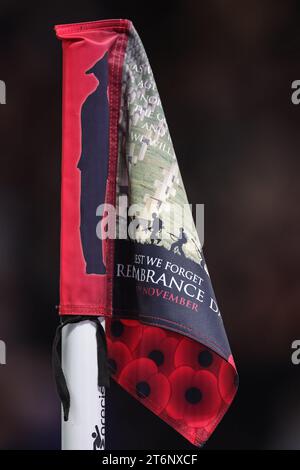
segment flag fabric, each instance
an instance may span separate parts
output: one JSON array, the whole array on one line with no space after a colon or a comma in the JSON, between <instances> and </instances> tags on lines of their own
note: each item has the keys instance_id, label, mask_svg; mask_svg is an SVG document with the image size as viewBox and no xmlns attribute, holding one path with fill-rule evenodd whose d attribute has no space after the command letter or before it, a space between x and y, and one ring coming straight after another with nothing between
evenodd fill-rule
<instances>
[{"instance_id":1,"label":"flag fabric","mask_svg":"<svg viewBox=\"0 0 300 470\"><path fill-rule=\"evenodd\" d=\"M61 271L59 312L62 318L93 318L104 315L106 322L108 365L112 377L137 400L174 428L193 444L200 446L207 440L231 404L237 389L237 373L186 194L160 98L144 47L132 23L121 19L55 26L55 31L63 46L63 116L61 219Z\"/></svg>"}]
</instances>

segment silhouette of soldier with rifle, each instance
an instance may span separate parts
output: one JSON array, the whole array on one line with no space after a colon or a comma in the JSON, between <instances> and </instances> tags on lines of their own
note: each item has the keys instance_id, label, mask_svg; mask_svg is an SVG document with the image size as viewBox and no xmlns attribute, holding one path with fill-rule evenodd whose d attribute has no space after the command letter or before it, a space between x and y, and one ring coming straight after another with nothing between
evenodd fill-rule
<instances>
[{"instance_id":1,"label":"silhouette of soldier with rifle","mask_svg":"<svg viewBox=\"0 0 300 470\"><path fill-rule=\"evenodd\" d=\"M81 171L80 230L82 249L86 264L86 274L105 274L106 270L103 258L102 240L97 237L96 228L99 219L96 215L97 207L105 202L106 184L108 173L109 143L109 106L107 93L108 83L108 58L107 53L90 69L85 73L89 74L93 73L99 82L95 91L87 97L82 107L81 114L82 146L81 156L78 165L79 170Z\"/></svg>"},{"instance_id":2,"label":"silhouette of soldier with rifle","mask_svg":"<svg viewBox=\"0 0 300 470\"><path fill-rule=\"evenodd\" d=\"M177 254L184 255L183 248L182 250L184 244L186 244L188 240L184 230L184 228L180 228L180 234L177 240L178 241L173 242L170 248L171 250L172 251Z\"/></svg>"},{"instance_id":3,"label":"silhouette of soldier with rifle","mask_svg":"<svg viewBox=\"0 0 300 470\"><path fill-rule=\"evenodd\" d=\"M153 213L152 216L152 225L150 229L151 231L150 240L151 238L151 243L154 244L158 245L161 240L162 236L162 231L164 227L162 220L158 217L156 213Z\"/></svg>"}]
</instances>

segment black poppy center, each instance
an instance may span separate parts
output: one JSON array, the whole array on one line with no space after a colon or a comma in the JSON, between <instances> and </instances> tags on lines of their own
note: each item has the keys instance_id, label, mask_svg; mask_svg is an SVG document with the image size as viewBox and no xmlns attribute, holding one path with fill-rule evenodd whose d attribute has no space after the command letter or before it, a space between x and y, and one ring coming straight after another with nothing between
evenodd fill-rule
<instances>
[{"instance_id":1,"label":"black poppy center","mask_svg":"<svg viewBox=\"0 0 300 470\"><path fill-rule=\"evenodd\" d=\"M212 353L207 350L205 350L200 352L198 357L198 361L201 366L206 368L210 366L211 365L213 361L213 357Z\"/></svg>"},{"instance_id":2,"label":"black poppy center","mask_svg":"<svg viewBox=\"0 0 300 470\"><path fill-rule=\"evenodd\" d=\"M115 360L111 358L108 359L108 364L112 374L115 374L117 371L117 364Z\"/></svg>"},{"instance_id":3,"label":"black poppy center","mask_svg":"<svg viewBox=\"0 0 300 470\"><path fill-rule=\"evenodd\" d=\"M137 383L136 388L136 392L138 397L140 398L144 398L149 396L151 391L150 385L146 382L144 381L140 381L142 382Z\"/></svg>"},{"instance_id":4,"label":"black poppy center","mask_svg":"<svg viewBox=\"0 0 300 470\"><path fill-rule=\"evenodd\" d=\"M152 350L148 356L150 360L151 359L155 362L157 366L161 366L163 364L164 360L164 354L159 350Z\"/></svg>"},{"instance_id":5,"label":"black poppy center","mask_svg":"<svg viewBox=\"0 0 300 470\"><path fill-rule=\"evenodd\" d=\"M124 328L123 324L119 321L113 321L111 325L111 332L112 336L116 337L120 337L123 333L124 332Z\"/></svg>"},{"instance_id":6,"label":"black poppy center","mask_svg":"<svg viewBox=\"0 0 300 470\"><path fill-rule=\"evenodd\" d=\"M191 404L196 404L200 402L202 398L202 395L201 390L195 387L190 387L192 388L187 389L185 393L185 399Z\"/></svg>"}]
</instances>

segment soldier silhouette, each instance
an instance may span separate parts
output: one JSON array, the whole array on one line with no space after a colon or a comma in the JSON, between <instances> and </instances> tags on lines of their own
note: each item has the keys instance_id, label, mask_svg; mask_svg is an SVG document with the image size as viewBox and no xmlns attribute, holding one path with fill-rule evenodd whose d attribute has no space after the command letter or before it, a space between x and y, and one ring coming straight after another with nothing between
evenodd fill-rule
<instances>
[{"instance_id":1,"label":"soldier silhouette","mask_svg":"<svg viewBox=\"0 0 300 470\"><path fill-rule=\"evenodd\" d=\"M177 241L176 241L172 244L170 248L172 252L173 251L177 254L184 255L183 249L182 249L184 244L186 244L188 240L184 230L184 228L180 228L180 234Z\"/></svg>"},{"instance_id":2,"label":"soldier silhouette","mask_svg":"<svg viewBox=\"0 0 300 470\"><path fill-rule=\"evenodd\" d=\"M102 240L97 237L96 228L99 219L96 215L97 207L105 202L106 184L108 172L109 144L109 106L107 93L108 83L108 58L107 53L93 67L85 73L89 74L93 73L99 82L95 91L88 96L82 106L81 115L82 145L82 149L78 167L81 172L81 189L80 212L81 217L80 230L82 249L86 264L86 274L105 274L106 270L103 258Z\"/></svg>"},{"instance_id":3,"label":"soldier silhouette","mask_svg":"<svg viewBox=\"0 0 300 470\"><path fill-rule=\"evenodd\" d=\"M158 217L156 213L153 213L152 216L152 222L150 239L152 244L159 244L157 243L161 240L162 230L164 228L162 220Z\"/></svg>"}]
</instances>

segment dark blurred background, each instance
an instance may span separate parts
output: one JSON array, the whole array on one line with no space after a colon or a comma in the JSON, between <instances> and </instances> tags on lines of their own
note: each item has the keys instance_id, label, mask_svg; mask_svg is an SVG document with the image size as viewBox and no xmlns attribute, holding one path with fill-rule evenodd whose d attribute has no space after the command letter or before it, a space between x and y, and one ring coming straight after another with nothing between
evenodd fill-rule
<instances>
[{"instance_id":1,"label":"dark blurred background","mask_svg":"<svg viewBox=\"0 0 300 470\"><path fill-rule=\"evenodd\" d=\"M155 75L190 202L205 204L205 255L240 375L240 390L231 408L207 444L205 449L300 449L300 368L291 364L291 342L300 338L300 261L299 238L300 232L299 187L300 108L291 103L291 82L300 78L300 4L295 0L225 0L166 2L89 0L66 2L53 0L47 4L2 0L0 11L0 77L7 85L7 104L0 107L0 139L1 145L0 200L1 225L0 234L0 338L7 343L7 366L0 366L0 449L58 449L60 445L60 409L52 378L51 363L51 344L58 321L55 306L58 302L59 266L61 124L61 45L53 33L53 24L111 18L130 18L142 39ZM107 448L112 449L193 449L185 440L113 384L108 394L107 415Z\"/></svg>"}]
</instances>

